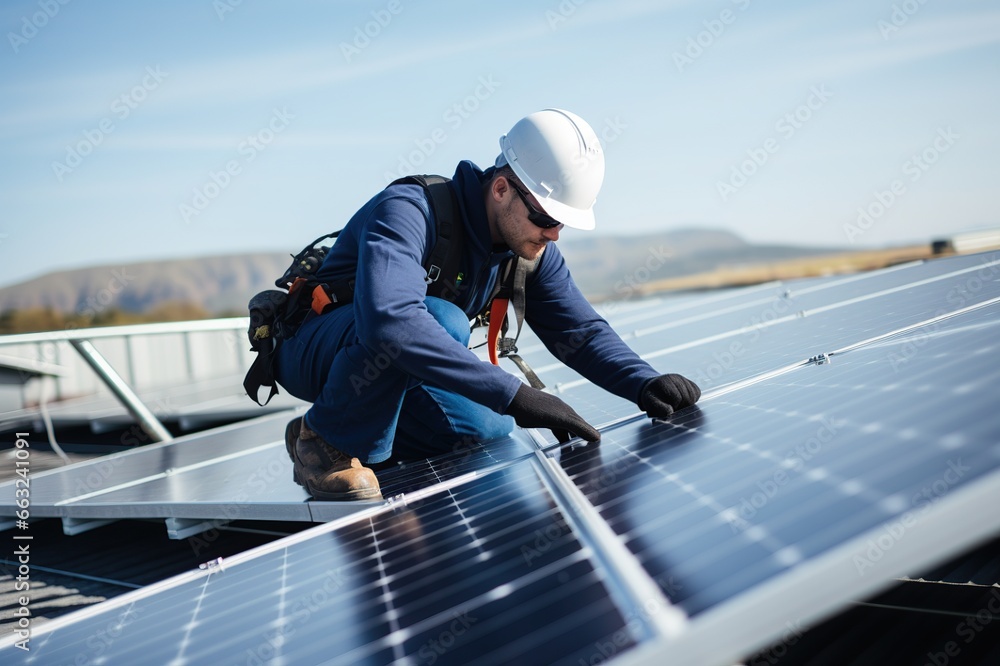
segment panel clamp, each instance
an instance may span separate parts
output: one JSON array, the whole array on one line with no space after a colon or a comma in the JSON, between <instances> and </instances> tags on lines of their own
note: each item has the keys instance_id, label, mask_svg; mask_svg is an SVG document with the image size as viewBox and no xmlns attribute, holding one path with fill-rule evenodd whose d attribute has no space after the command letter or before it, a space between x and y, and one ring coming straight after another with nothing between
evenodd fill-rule
<instances>
[{"instance_id":1,"label":"panel clamp","mask_svg":"<svg viewBox=\"0 0 1000 666\"><path fill-rule=\"evenodd\" d=\"M211 573L222 572L225 570L224 559L223 557L219 557L199 565L199 569L207 571Z\"/></svg>"},{"instance_id":2,"label":"panel clamp","mask_svg":"<svg viewBox=\"0 0 1000 666\"><path fill-rule=\"evenodd\" d=\"M386 501L387 506L398 508L407 506L408 500L405 493L401 493L396 495L388 497Z\"/></svg>"}]
</instances>

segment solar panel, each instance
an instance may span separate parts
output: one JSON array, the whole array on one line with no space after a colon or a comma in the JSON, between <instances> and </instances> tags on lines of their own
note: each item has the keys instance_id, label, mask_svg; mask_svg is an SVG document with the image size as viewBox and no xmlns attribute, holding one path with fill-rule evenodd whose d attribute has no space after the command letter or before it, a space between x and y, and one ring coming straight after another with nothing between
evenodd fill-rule
<instances>
[{"instance_id":1,"label":"solar panel","mask_svg":"<svg viewBox=\"0 0 1000 666\"><path fill-rule=\"evenodd\" d=\"M666 330L671 339L695 340L732 330L741 330L805 308L806 304L797 300L808 296L812 307L838 302L857 295L870 293L948 271L936 263L926 264L918 262L862 274L822 279L804 279L787 282L774 282L748 287L728 290L696 299L681 299L677 302L671 300L653 299L623 306L613 303L598 310L623 337L630 342L649 337ZM539 367L549 371L548 363L556 362L553 356L547 355L543 346L530 332L525 332L520 352L535 361L533 354L540 353L545 360ZM675 335L673 329L684 328L684 335ZM557 375L553 381L563 381Z\"/></svg>"},{"instance_id":2,"label":"solar panel","mask_svg":"<svg viewBox=\"0 0 1000 666\"><path fill-rule=\"evenodd\" d=\"M258 518L308 520L308 510L302 503L308 496L291 481L291 469L283 444L284 428L290 414L276 414L155 445L144 446L125 452L34 475L31 482L31 512L33 517L123 518L127 517ZM12 482L0 486L0 515L13 515L16 508ZM263 498L258 508L247 503L257 494ZM141 442L141 431L136 427L136 439ZM288 483L273 484L279 479Z\"/></svg>"},{"instance_id":3,"label":"solar panel","mask_svg":"<svg viewBox=\"0 0 1000 666\"><path fill-rule=\"evenodd\" d=\"M635 640L603 582L608 577L572 530L527 460L410 506L386 510L338 527L334 522L231 559L223 568L182 576L156 589L125 595L100 606L86 618L75 622L54 621L36 633L30 654L8 646L0 650L4 663L72 663L96 631L118 626L114 638L101 644L101 663L201 663L255 660L278 663L377 663L431 661L470 663L488 652L493 663L572 663L589 656L596 639L627 649Z\"/></svg>"},{"instance_id":4,"label":"solar panel","mask_svg":"<svg viewBox=\"0 0 1000 666\"><path fill-rule=\"evenodd\" d=\"M308 493L292 481L292 465L284 446L284 429L291 413L267 416L255 421L230 426L51 471L32 477L32 516L37 517L60 517L66 520L165 518L187 519L327 521L362 510L372 503L334 503L310 501ZM530 456L534 448L523 434L515 433L510 437L483 443L459 439L451 451L431 459L411 462L378 472L385 499L403 496L451 479L478 474L505 463ZM12 482L0 485L0 515L15 516L16 507ZM93 523L67 523L67 531L97 525Z\"/></svg>"},{"instance_id":5,"label":"solar panel","mask_svg":"<svg viewBox=\"0 0 1000 666\"><path fill-rule=\"evenodd\" d=\"M1000 425L987 417L995 407L995 396L989 388L1000 384L1000 367L983 367L983 359L996 352L1000 335L1000 305L980 314L991 319L984 325L975 317L958 317L931 333L925 331L835 357L829 364L807 366L714 399L670 423L654 425L644 419L604 433L601 445L563 452L559 461L613 528L620 533L654 576L672 576L683 584L674 599L692 615L853 535L911 511L1000 466ZM918 340L920 352L902 356ZM955 347L968 351L961 357L950 353Z\"/></svg>"},{"instance_id":6,"label":"solar panel","mask_svg":"<svg viewBox=\"0 0 1000 666\"><path fill-rule=\"evenodd\" d=\"M1000 424L993 416L1000 369L982 362L996 353L1000 338L1000 306L996 305L835 357L827 364L806 366L713 399L667 423L631 422L605 433L600 446L551 452L654 578L673 580L670 598L694 618L784 574L861 535L868 537L868 547L841 562L854 576L835 582L861 596L868 585L882 581L881 561L890 549L915 556L927 550L925 544L907 536L928 511L988 476L985 496L1000 501ZM950 548L973 545L978 534L999 528L1000 517L984 516L981 509L952 512L948 523L960 534ZM784 623L802 618L773 613L775 639Z\"/></svg>"},{"instance_id":7,"label":"solar panel","mask_svg":"<svg viewBox=\"0 0 1000 666\"><path fill-rule=\"evenodd\" d=\"M741 380L907 326L911 326L944 313L953 312L1000 297L1000 260L992 257L966 258L957 267L949 262L934 262L932 271L922 265L875 276L867 281L852 278L847 285L826 284L823 291L788 297L781 296L750 300L751 306L738 305L724 316L670 329L670 340L664 340L665 333L635 337L628 344L656 367L688 376L705 390ZM596 423L605 423L637 412L636 405L606 393L566 368L538 366L534 359L527 359L543 379L583 415ZM875 290L870 293L856 292L864 282ZM828 302L834 290L847 299ZM704 336L706 323L710 321L715 331ZM904 274L914 279L911 283L903 280Z\"/></svg>"},{"instance_id":8,"label":"solar panel","mask_svg":"<svg viewBox=\"0 0 1000 666\"><path fill-rule=\"evenodd\" d=\"M563 385L563 396L593 421L607 420L601 444L575 448L547 445L539 431L518 431L509 440L458 448L445 456L378 472L388 501L362 506L354 515L338 516L336 503L305 502L313 519L333 522L38 629L30 658L70 662L101 627L122 625L121 635L105 650L108 662L207 662L221 659L285 663L602 663L732 663L888 584L892 577L921 571L1000 533L1000 514L983 509L1000 503L1000 428L994 396L1000 372L991 361L1000 343L1000 261L992 254L901 267L871 275L821 279L681 299L629 304L611 314L638 327L656 328L682 316L691 321L630 339L658 364L692 375L747 331L741 323L777 298L795 301L806 315L776 319L762 328L754 346L727 367L699 404L667 421L651 421L593 386ZM0 647L0 658L26 659L7 643ZM309 609L309 599L331 586L322 602ZM696 336L670 345L667 334ZM92 500L70 496L80 507Z\"/></svg>"},{"instance_id":9,"label":"solar panel","mask_svg":"<svg viewBox=\"0 0 1000 666\"><path fill-rule=\"evenodd\" d=\"M276 441L282 437L288 416L272 415L256 420L219 428L209 433L178 438L169 443L141 446L126 452L32 476L32 504L42 511L44 506L96 493L108 492L115 486L135 484L151 475L169 470L195 466L238 453L268 441ZM145 441L143 432L137 425L134 431L135 444L141 444ZM8 516L12 504L4 492L2 509Z\"/></svg>"},{"instance_id":10,"label":"solar panel","mask_svg":"<svg viewBox=\"0 0 1000 666\"><path fill-rule=\"evenodd\" d=\"M798 310L810 309L843 301L963 270L980 268L997 260L1000 256L994 253L969 257L957 257L945 261L913 262L869 272L843 276L833 276L819 279L811 278L774 282L755 286L729 290L699 299L683 308L683 312L655 307L647 307L626 317L618 317L615 311L608 314L608 321L628 339L638 331L676 326L678 321L684 324L705 321L706 325L703 336L755 323L742 318L741 311L748 307L759 311L771 308L782 299L790 299L799 306ZM737 325L719 325L714 318L733 312L741 315L731 322ZM986 267L986 274L995 276L996 271Z\"/></svg>"},{"instance_id":11,"label":"solar panel","mask_svg":"<svg viewBox=\"0 0 1000 666\"><path fill-rule=\"evenodd\" d=\"M411 502L412 498L429 489L434 492L440 484L456 485L531 456L535 448L524 433L516 431L508 437L481 443L466 438L458 441L451 451L429 459L403 463L377 472L383 496L389 502ZM331 520L344 514L338 503L324 502L309 502L312 519L318 521Z\"/></svg>"}]
</instances>

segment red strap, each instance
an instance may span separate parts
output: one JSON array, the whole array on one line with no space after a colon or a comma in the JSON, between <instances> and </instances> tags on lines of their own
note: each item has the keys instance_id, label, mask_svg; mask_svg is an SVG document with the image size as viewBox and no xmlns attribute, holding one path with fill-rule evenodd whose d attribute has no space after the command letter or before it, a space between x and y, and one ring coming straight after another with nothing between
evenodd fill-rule
<instances>
[{"instance_id":1,"label":"red strap","mask_svg":"<svg viewBox=\"0 0 1000 666\"><path fill-rule=\"evenodd\" d=\"M312 294L311 309L318 315L322 315L326 310L327 306L331 305L332 301L331 300L321 285L318 285L314 287Z\"/></svg>"},{"instance_id":2,"label":"red strap","mask_svg":"<svg viewBox=\"0 0 1000 666\"><path fill-rule=\"evenodd\" d=\"M495 365L499 365L497 354L500 333L502 324L506 317L509 301L509 299L497 297L493 299L490 311L487 343L490 361Z\"/></svg>"}]
</instances>

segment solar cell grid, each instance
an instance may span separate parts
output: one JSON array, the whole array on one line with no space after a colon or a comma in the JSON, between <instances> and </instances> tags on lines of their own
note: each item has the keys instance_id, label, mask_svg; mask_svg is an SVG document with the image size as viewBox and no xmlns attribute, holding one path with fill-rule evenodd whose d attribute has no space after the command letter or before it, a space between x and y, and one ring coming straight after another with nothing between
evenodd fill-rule
<instances>
[{"instance_id":1,"label":"solar cell grid","mask_svg":"<svg viewBox=\"0 0 1000 666\"><path fill-rule=\"evenodd\" d=\"M837 302L883 288L896 286L964 267L960 266L945 269L938 263L914 263L870 273L830 278L775 282L728 290L718 294L705 295L693 300L681 297L680 303L667 299L655 299L630 305L627 311L619 303L612 303L599 310L616 330L627 340L684 326L694 330L696 338L753 325L753 315L759 315L769 309L784 312ZM557 360L547 353L529 328L522 333L521 352L546 369ZM808 297L810 301L798 305L798 300ZM542 354L537 360L533 355L537 353Z\"/></svg>"},{"instance_id":2,"label":"solar cell grid","mask_svg":"<svg viewBox=\"0 0 1000 666\"><path fill-rule=\"evenodd\" d=\"M901 521L953 490L1000 468L1000 425L988 417L995 409L994 388L1000 380L1000 369L982 366L981 357L994 353L1000 329L1000 308L994 307L943 323L937 332L900 337L894 344L854 350L822 366L808 366L725 395L657 426L643 419L606 432L599 447L563 451L560 462L654 577L679 580L673 599L694 615L836 544L890 520ZM923 341L919 352L901 362L894 356L915 339Z\"/></svg>"},{"instance_id":3,"label":"solar cell grid","mask_svg":"<svg viewBox=\"0 0 1000 666\"><path fill-rule=\"evenodd\" d=\"M670 332L675 344L664 346L664 339L657 335L632 339L629 344L656 367L688 376L706 390L746 378L908 326L915 325L941 314L967 308L1000 297L1000 263L995 262L985 268L981 258L978 263L948 271L937 270L924 284L891 286L888 293L878 292L859 297L857 301L817 305L800 316L791 308L757 310L752 317L744 310L741 324L709 338L698 338L699 331L682 326ZM635 405L606 393L582 379L550 384L583 415L599 424L637 412ZM542 375L545 381L574 374L566 368L559 370L551 369Z\"/></svg>"},{"instance_id":4,"label":"solar cell grid","mask_svg":"<svg viewBox=\"0 0 1000 666\"><path fill-rule=\"evenodd\" d=\"M870 332L885 332L944 312L953 311L1000 295L1000 262L983 258L983 263L942 271L939 265L930 276L912 269L874 276L865 281L852 280L845 285L829 285L821 291L799 290L789 287L790 296L780 295L752 299L700 321L671 320L644 329L629 344L647 359L657 359L676 347L679 355L688 355L693 343L717 337L720 344L713 344L713 352L727 351L735 340L743 347L737 359L785 348L789 338L798 339L805 334L807 343L836 348L840 344L837 339L852 338L856 341L870 336Z\"/></svg>"},{"instance_id":5,"label":"solar cell grid","mask_svg":"<svg viewBox=\"0 0 1000 666\"><path fill-rule=\"evenodd\" d=\"M768 283L760 285L724 290L718 293L697 295L679 294L668 297L651 298L633 302L611 302L594 308L617 330L628 338L636 328L666 320L683 319L700 319L710 317L720 310L742 303L752 298L764 299L783 292L785 288L781 283ZM522 330L519 348L522 354L545 353L545 348L529 327Z\"/></svg>"},{"instance_id":6,"label":"solar cell grid","mask_svg":"<svg viewBox=\"0 0 1000 666\"><path fill-rule=\"evenodd\" d=\"M467 438L457 441L452 451L425 460L409 461L377 472L384 497L390 497L403 493L407 493L472 472L480 472L494 466L529 456L533 452L533 448L522 433L515 431L508 437L487 442L477 442Z\"/></svg>"},{"instance_id":7,"label":"solar cell grid","mask_svg":"<svg viewBox=\"0 0 1000 666\"><path fill-rule=\"evenodd\" d=\"M298 534L289 547L268 547L261 555L242 557L223 569L166 586L161 590L106 605L88 620L64 625L36 637L28 655L8 645L0 653L6 663L71 663L94 630L120 621L124 625L119 636L102 650L109 663L202 663L255 658L264 661L276 658L285 663L378 663L426 661L431 655L438 663L574 663L593 654L595 643L625 629L623 618L601 583L606 576L591 562L589 550L573 534L527 460L438 495L330 530Z\"/></svg>"}]
</instances>

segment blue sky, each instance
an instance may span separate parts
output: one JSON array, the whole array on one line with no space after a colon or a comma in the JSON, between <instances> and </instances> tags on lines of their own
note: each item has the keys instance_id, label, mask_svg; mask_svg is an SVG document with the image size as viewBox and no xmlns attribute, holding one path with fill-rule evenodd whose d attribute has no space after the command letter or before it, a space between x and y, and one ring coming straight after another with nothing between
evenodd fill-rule
<instances>
[{"instance_id":1,"label":"blue sky","mask_svg":"<svg viewBox=\"0 0 1000 666\"><path fill-rule=\"evenodd\" d=\"M0 4L4 41L0 49L0 202L0 286L58 269L245 251L297 250L313 238L337 228L397 171L450 174L461 158L489 165L498 151L498 137L526 113L552 106L570 109L587 119L606 140L607 176L597 206L598 234L639 233L693 226L730 228L751 241L867 247L915 241L997 224L1000 54L1000 7L988 2L929 0L643 2L583 0L543 2L283 2L207 0L162 3L39 0Z\"/></svg>"}]
</instances>

